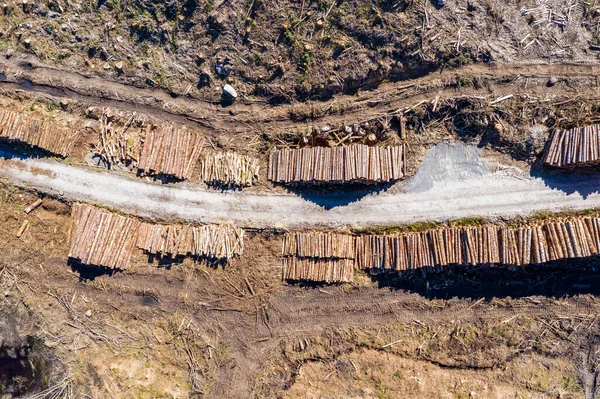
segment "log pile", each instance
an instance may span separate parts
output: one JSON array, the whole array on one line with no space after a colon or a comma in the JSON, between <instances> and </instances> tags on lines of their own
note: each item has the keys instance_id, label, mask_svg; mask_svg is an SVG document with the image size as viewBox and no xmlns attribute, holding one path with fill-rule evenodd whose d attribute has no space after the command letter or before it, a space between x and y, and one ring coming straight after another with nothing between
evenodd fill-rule
<instances>
[{"instance_id":1,"label":"log pile","mask_svg":"<svg viewBox=\"0 0 600 399\"><path fill-rule=\"evenodd\" d=\"M547 145L546 151L543 159L546 164L557 167L570 167L577 166L592 165L600 163L600 125L581 127L568 130L558 130L554 131Z\"/></svg>"},{"instance_id":2,"label":"log pile","mask_svg":"<svg viewBox=\"0 0 600 399\"><path fill-rule=\"evenodd\" d=\"M221 152L214 152L208 154L201 159L201 179L208 184L227 186L252 186L258 178L259 172L259 168L258 159L231 152L219 153Z\"/></svg>"},{"instance_id":3,"label":"log pile","mask_svg":"<svg viewBox=\"0 0 600 399\"><path fill-rule=\"evenodd\" d=\"M335 282L353 282L353 275L355 251L354 237L340 234L312 233L296 233L285 234L283 246L283 280L304 280L330 283Z\"/></svg>"},{"instance_id":4,"label":"log pile","mask_svg":"<svg viewBox=\"0 0 600 399\"><path fill-rule=\"evenodd\" d=\"M72 221L71 232L72 236L69 254L69 258L76 259L84 265L101 266L113 269L128 269L132 252L135 246L140 222L135 219L126 217L95 207L82 204L74 204L72 210Z\"/></svg>"},{"instance_id":5,"label":"log pile","mask_svg":"<svg viewBox=\"0 0 600 399\"><path fill-rule=\"evenodd\" d=\"M198 134L181 128L171 127L151 131L146 135L138 166L138 169L145 174L162 175L170 175L180 179L188 179L191 175L200 155L204 142L204 138Z\"/></svg>"},{"instance_id":6,"label":"log pile","mask_svg":"<svg viewBox=\"0 0 600 399\"><path fill-rule=\"evenodd\" d=\"M412 270L417 268L453 265L497 264L508 265L518 265L539 264L554 260L585 257L600 254L600 218L579 217L545 222L541 224L517 228L502 226L469 227L436 229L424 232L382 236L368 235L356 238L356 267L374 272L389 270Z\"/></svg>"},{"instance_id":7,"label":"log pile","mask_svg":"<svg viewBox=\"0 0 600 399\"><path fill-rule=\"evenodd\" d=\"M277 183L345 183L351 182L370 183L388 182L400 179L404 176L403 171L404 152L402 146L384 147L371 147L364 145L350 145L330 148L322 147L316 147L296 149L283 149L272 152L269 158L268 179Z\"/></svg>"},{"instance_id":8,"label":"log pile","mask_svg":"<svg viewBox=\"0 0 600 399\"><path fill-rule=\"evenodd\" d=\"M94 152L98 154L110 165L115 165L121 163L125 165L129 165L138 161L141 149L141 143L138 134L134 133L126 133L136 118L136 113L133 113L126 123L122 128L117 128L110 119L109 114L104 110L99 120L100 124L98 135L98 142L95 147Z\"/></svg>"},{"instance_id":9,"label":"log pile","mask_svg":"<svg viewBox=\"0 0 600 399\"><path fill-rule=\"evenodd\" d=\"M143 223L136 219L119 215L97 207L81 204L74 204L72 210L71 243L69 257L83 264L124 270L128 268L132 252L136 246L150 254L173 256L193 256L221 260L228 260L243 253L243 230L229 226L211 225L196 226L184 225L159 225Z\"/></svg>"},{"instance_id":10,"label":"log pile","mask_svg":"<svg viewBox=\"0 0 600 399\"><path fill-rule=\"evenodd\" d=\"M28 116L7 110L0 110L0 138L22 142L40 148L57 155L64 157L68 156L72 150L78 135L78 131L32 116Z\"/></svg>"},{"instance_id":11,"label":"log pile","mask_svg":"<svg viewBox=\"0 0 600 399\"><path fill-rule=\"evenodd\" d=\"M311 258L283 257L283 280L324 282L326 283L349 282L353 281L354 260L349 259L327 259Z\"/></svg>"},{"instance_id":12,"label":"log pile","mask_svg":"<svg viewBox=\"0 0 600 399\"><path fill-rule=\"evenodd\" d=\"M139 232L137 243L138 248L152 254L172 256L192 256L213 259L222 259L229 260L234 256L243 254L243 230L224 225L211 225L195 226L185 225L181 226L167 225L158 225L146 223L142 223Z\"/></svg>"}]
</instances>

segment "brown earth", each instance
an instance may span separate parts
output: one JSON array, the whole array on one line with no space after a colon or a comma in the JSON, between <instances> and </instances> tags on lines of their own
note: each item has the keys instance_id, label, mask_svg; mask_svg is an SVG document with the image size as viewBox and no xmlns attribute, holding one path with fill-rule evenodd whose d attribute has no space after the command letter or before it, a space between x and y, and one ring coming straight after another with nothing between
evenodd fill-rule
<instances>
[{"instance_id":1,"label":"brown earth","mask_svg":"<svg viewBox=\"0 0 600 399\"><path fill-rule=\"evenodd\" d=\"M29 216L21 210L36 199L35 195L5 186L1 193L1 283L4 294L1 311L18 310L25 315L17 320L19 334L39 338L48 361L44 382L31 389L61 386L75 397L212 397L397 397L406 395L424 397L470 397L531 396L549 394L582 398L583 390L595 391L597 337L600 332L596 286L600 276L587 266L567 263L549 271L509 271L502 269L481 269L468 273L451 271L441 275L405 277L391 286L359 274L355 284L326 287L301 287L282 283L278 255L282 236L271 232L250 232L244 256L224 266L164 259L150 263L147 257L136 252L130 270L106 276L68 264L69 206L49 198ZM501 285L516 298L499 295L494 299L477 293ZM547 289L560 295L561 288L569 296L562 298L542 297ZM25 219L31 223L19 239L14 236ZM449 285L464 292L453 299Z\"/></svg>"},{"instance_id":2,"label":"brown earth","mask_svg":"<svg viewBox=\"0 0 600 399\"><path fill-rule=\"evenodd\" d=\"M565 128L599 121L596 112L600 107L596 66L585 64L508 64L497 67L474 65L433 74L407 82L385 84L360 96L340 95L328 102L311 102L288 105L268 106L241 101L221 111L218 106L190 98L173 98L163 91L152 89L140 89L97 78L84 78L79 74L35 64L32 69L12 60L0 62L5 67L6 79L0 85L5 89L0 101L11 108L53 119L59 123L76 127L83 133L69 162L83 164L85 158L98 144L99 119L105 115L115 129L127 128L127 133L141 139L147 127L169 123L184 124L200 131L210 138L210 145L216 149L232 150L261 158L262 181L257 190L273 191L273 186L266 183L267 153L275 147L311 144L335 145L339 143L366 142L368 133L374 133L378 145L408 144L407 174L412 175L419 166L426 150L444 140L459 140L507 155L510 162L517 161L525 168L534 163L542 148L548 129ZM407 128L405 136L400 138L400 114ZM349 127L358 132L347 135L344 129ZM511 95L509 99L493 104L495 100Z\"/></svg>"},{"instance_id":3,"label":"brown earth","mask_svg":"<svg viewBox=\"0 0 600 399\"><path fill-rule=\"evenodd\" d=\"M225 265L149 258L136 252L130 270L110 274L81 268L67 260L70 205L48 197L30 216L21 211L38 195L1 183L0 214L0 394L44 397L235 398L341 398L491 398L520 397L593 398L599 390L600 304L597 260L562 262L541 268L505 269L490 268L452 269L437 273L370 277L357 272L355 283L336 286L292 285L280 281L280 232L249 231L244 256ZM597 57L599 10L597 4L562 0L539 1L451 0L441 9L429 1L270 2L262 0L248 2L107 0L95 2L51 0L32 3L9 1L0 10L0 105L46 118L82 131L75 152L64 161L81 166L96 145L101 115L138 138L148 126L175 122L203 132L215 147L260 157L263 167L273 147L364 142L368 133L376 134L378 144L409 144L409 174L416 172L427 149L444 140L462 140L522 169L535 168L548 130L599 122L600 104ZM232 106L221 103L221 87L227 81L241 94ZM257 191L284 191L264 178ZM214 66L221 61L231 74L219 77ZM20 238L15 237L25 219L31 222ZM400 138L400 114L409 132ZM357 125L348 139L345 129ZM12 377L5 369L20 370Z\"/></svg>"}]
</instances>

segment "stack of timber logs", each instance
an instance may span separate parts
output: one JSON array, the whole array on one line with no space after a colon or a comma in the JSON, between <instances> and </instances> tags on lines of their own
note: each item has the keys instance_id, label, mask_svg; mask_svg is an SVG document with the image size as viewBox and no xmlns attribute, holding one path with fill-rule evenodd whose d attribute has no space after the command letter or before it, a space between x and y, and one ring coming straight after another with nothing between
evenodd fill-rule
<instances>
[{"instance_id":1,"label":"stack of timber logs","mask_svg":"<svg viewBox=\"0 0 600 399\"><path fill-rule=\"evenodd\" d=\"M389 270L403 271L424 267L432 267L452 265L498 264L507 265L517 265L539 264L555 260L586 257L600 254L600 218L580 217L548 221L537 225L514 228L503 226L496 226L445 228L416 233L380 236L370 235L356 237L356 267L374 272Z\"/></svg>"},{"instance_id":2,"label":"stack of timber logs","mask_svg":"<svg viewBox=\"0 0 600 399\"><path fill-rule=\"evenodd\" d=\"M146 135L138 166L139 170L146 174L163 175L170 175L180 179L188 179L191 175L200 155L204 142L204 138L199 134L183 129L174 127L170 127L151 131Z\"/></svg>"},{"instance_id":3,"label":"stack of timber logs","mask_svg":"<svg viewBox=\"0 0 600 399\"><path fill-rule=\"evenodd\" d=\"M326 283L353 282L354 261L350 259L325 259L311 258L283 257L283 280L324 282Z\"/></svg>"},{"instance_id":4,"label":"stack of timber logs","mask_svg":"<svg viewBox=\"0 0 600 399\"><path fill-rule=\"evenodd\" d=\"M119 215L97 207L81 204L74 204L72 210L71 243L69 257L77 260L83 264L124 270L128 268L133 248L137 247L151 254L174 256L194 256L222 260L228 260L243 253L243 239L244 231L230 226L210 225L197 226L183 225L159 225L143 223L136 219Z\"/></svg>"},{"instance_id":5,"label":"stack of timber logs","mask_svg":"<svg viewBox=\"0 0 600 399\"><path fill-rule=\"evenodd\" d=\"M212 259L224 259L229 260L234 256L243 254L243 230L224 225L183 226L165 225L158 225L143 223L140 228L136 246L151 254L174 256L194 256Z\"/></svg>"},{"instance_id":6,"label":"stack of timber logs","mask_svg":"<svg viewBox=\"0 0 600 399\"><path fill-rule=\"evenodd\" d=\"M67 157L70 153L75 143L78 134L76 130L64 127L54 123L49 122L43 119L25 115L6 110L0 110L0 137L29 144L60 156Z\"/></svg>"},{"instance_id":7,"label":"stack of timber logs","mask_svg":"<svg viewBox=\"0 0 600 399\"><path fill-rule=\"evenodd\" d=\"M256 158L249 157L232 152L228 152L222 153L218 152L214 152L208 154L201 159L201 179L208 184L228 186L252 186L258 178L259 172L259 164Z\"/></svg>"},{"instance_id":8,"label":"stack of timber logs","mask_svg":"<svg viewBox=\"0 0 600 399\"><path fill-rule=\"evenodd\" d=\"M95 207L82 204L74 204L72 210L72 221L71 232L72 236L69 257L78 260L83 264L94 266L101 266L113 269L128 269L132 252L135 246L140 222L136 219L126 217Z\"/></svg>"},{"instance_id":9,"label":"stack of timber logs","mask_svg":"<svg viewBox=\"0 0 600 399\"><path fill-rule=\"evenodd\" d=\"M600 163L600 125L581 127L568 130L558 130L554 131L547 145L546 152L544 156L544 162L549 165L557 167L567 167L591 165Z\"/></svg>"},{"instance_id":10,"label":"stack of timber logs","mask_svg":"<svg viewBox=\"0 0 600 399\"><path fill-rule=\"evenodd\" d=\"M283 280L304 280L330 283L335 282L353 282L353 275L355 251L354 237L340 234L314 233L302 233L297 232L285 234L283 248Z\"/></svg>"},{"instance_id":11,"label":"stack of timber logs","mask_svg":"<svg viewBox=\"0 0 600 399\"><path fill-rule=\"evenodd\" d=\"M371 147L364 145L350 145L330 148L322 147L316 147L296 149L283 149L272 152L269 158L268 179L277 183L346 183L350 182L371 183L389 182L400 179L404 176L403 171L404 151L402 146L384 147Z\"/></svg>"}]
</instances>

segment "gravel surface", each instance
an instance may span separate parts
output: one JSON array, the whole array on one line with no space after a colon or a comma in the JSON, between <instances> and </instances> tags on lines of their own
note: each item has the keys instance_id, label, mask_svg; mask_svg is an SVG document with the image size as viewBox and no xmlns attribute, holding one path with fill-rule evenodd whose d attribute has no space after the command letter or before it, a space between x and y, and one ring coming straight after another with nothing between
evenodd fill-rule
<instances>
[{"instance_id":1,"label":"gravel surface","mask_svg":"<svg viewBox=\"0 0 600 399\"><path fill-rule=\"evenodd\" d=\"M361 227L375 225L395 225L426 221L439 221L478 216L487 217L526 215L541 210L557 211L567 208L573 210L600 207L600 175L596 174L532 178L513 168L490 172L481 161L478 151L445 145L446 150L433 149L422 170L408 185L409 189L394 194L387 192L367 195L356 201L349 203L342 192L329 202L338 201L347 205L325 209L313 201L291 194L252 194L241 192L223 192L182 185L162 185L148 182L131 176L86 169L51 160L28 158L10 158L13 154L0 150L0 157L11 159L1 161L0 175L20 186L27 187L69 199L99 204L143 217L162 220L182 219L206 223L230 222L242 227L269 228L304 228ZM459 154L458 161L446 157L451 153ZM442 164L435 154L445 153ZM446 165L453 165L448 171Z\"/></svg>"}]
</instances>

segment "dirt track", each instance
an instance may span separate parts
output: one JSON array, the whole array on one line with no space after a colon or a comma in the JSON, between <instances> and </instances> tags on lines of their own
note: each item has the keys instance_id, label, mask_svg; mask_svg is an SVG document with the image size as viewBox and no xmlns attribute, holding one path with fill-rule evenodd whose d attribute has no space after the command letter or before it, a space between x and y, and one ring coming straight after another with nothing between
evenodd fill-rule
<instances>
[{"instance_id":1,"label":"dirt track","mask_svg":"<svg viewBox=\"0 0 600 399\"><path fill-rule=\"evenodd\" d=\"M323 123L350 123L375 117L405 107L411 107L423 101L432 101L437 95L441 99L460 96L474 96L493 100L504 95L522 93L527 96L536 96L547 101L566 95L571 97L586 96L597 97L597 77L600 73L600 66L582 63L562 64L531 64L525 63L497 64L490 66L478 64L450 70L434 71L424 76L406 81L382 83L377 89L363 92L358 95L339 95L329 101L271 106L262 101L244 98L230 106L224 107L219 104L186 97L173 97L169 93L159 90L139 88L40 64L31 58L0 60L0 87L28 92L58 100L75 100L89 105L108 106L129 111L141 112L166 121L185 124L214 133L237 134L247 132L294 129L303 124L310 124L317 120ZM469 87L456 87L456 82L464 77L478 77L487 83L479 89ZM568 84L546 87L546 81L552 77ZM345 111L338 114L331 111L334 107Z\"/></svg>"},{"instance_id":2,"label":"dirt track","mask_svg":"<svg viewBox=\"0 0 600 399\"><path fill-rule=\"evenodd\" d=\"M464 165L451 165L452 173L439 180L433 173L431 185L424 190L409 192L395 187L381 194L370 194L354 202L344 194L332 198L313 196L308 200L295 195L259 194L210 191L183 185L158 185L115 174L84 169L53 161L29 158L19 159L14 158L3 165L0 175L9 179L15 184L66 198L104 205L129 213L152 219L179 219L210 223L230 222L243 227L266 228L320 228L405 224L428 220L440 221L477 216L489 217L525 215L544 210L558 211L564 208L581 210L600 206L600 176L559 177L531 178L512 168L499 171L474 174L465 173ZM5 158L11 155L3 152Z\"/></svg>"}]
</instances>

